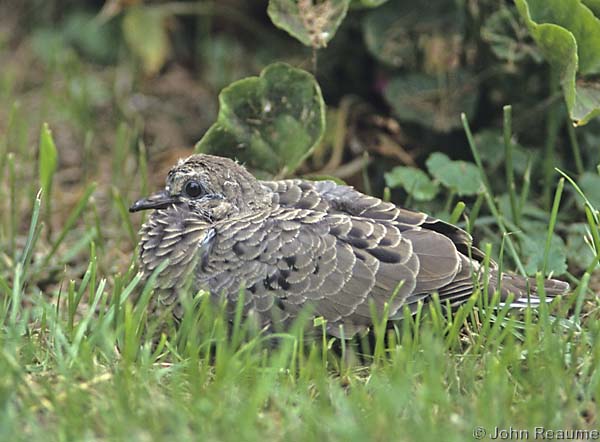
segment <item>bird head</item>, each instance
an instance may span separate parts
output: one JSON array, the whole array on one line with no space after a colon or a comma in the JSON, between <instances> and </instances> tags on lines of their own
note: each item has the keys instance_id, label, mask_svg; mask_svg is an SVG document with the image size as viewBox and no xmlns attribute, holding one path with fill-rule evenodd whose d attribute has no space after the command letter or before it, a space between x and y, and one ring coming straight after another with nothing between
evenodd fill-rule
<instances>
[{"instance_id":1,"label":"bird head","mask_svg":"<svg viewBox=\"0 0 600 442\"><path fill-rule=\"evenodd\" d=\"M186 207L190 210L212 220L220 219L237 214L259 210L270 204L271 199L266 189L242 166L227 158L203 154L195 154L181 161L169 171L164 189L136 202L129 208L130 212L152 209L167 209L171 207Z\"/></svg>"}]
</instances>

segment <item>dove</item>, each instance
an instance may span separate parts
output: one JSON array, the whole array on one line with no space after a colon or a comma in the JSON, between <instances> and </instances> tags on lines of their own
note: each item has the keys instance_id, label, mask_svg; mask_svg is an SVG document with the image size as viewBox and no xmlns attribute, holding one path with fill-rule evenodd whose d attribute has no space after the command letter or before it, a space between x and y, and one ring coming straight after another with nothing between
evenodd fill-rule
<instances>
[{"instance_id":1,"label":"dove","mask_svg":"<svg viewBox=\"0 0 600 442\"><path fill-rule=\"evenodd\" d=\"M157 305L171 307L177 319L183 314L182 297L204 290L216 301L224 301L235 311L238 301L243 300L243 316L253 315L266 330L286 330L304 309L325 321L327 334L348 339L372 327L374 309L380 315L387 305L390 321L403 318L405 307L415 312L419 303L428 303L436 293L442 304L455 308L466 302L476 290L485 286L490 298L497 289L503 302L511 296L513 306L539 305L535 281L513 274L499 274L498 265L492 260L485 272L484 254L472 245L472 237L462 229L422 212L406 209L334 182L291 179L268 181L258 180L241 165L231 159L204 154L195 154L179 162L169 171L164 189L134 203L129 211L153 210L140 230L139 263L145 280L167 260L156 276L154 296ZM546 279L543 285L548 299L567 292L570 285L555 279Z\"/></svg>"}]
</instances>

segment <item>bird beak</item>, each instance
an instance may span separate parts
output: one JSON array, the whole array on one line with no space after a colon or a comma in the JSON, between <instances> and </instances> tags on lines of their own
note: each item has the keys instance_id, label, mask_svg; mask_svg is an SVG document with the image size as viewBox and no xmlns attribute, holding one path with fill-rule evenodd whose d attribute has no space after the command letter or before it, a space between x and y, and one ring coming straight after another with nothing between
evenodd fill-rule
<instances>
[{"instance_id":1,"label":"bird beak","mask_svg":"<svg viewBox=\"0 0 600 442\"><path fill-rule=\"evenodd\" d=\"M138 200L129 207L129 212L135 212L143 210L154 209L158 209L165 208L177 201L173 196L169 195L164 189L163 191L157 192L147 197Z\"/></svg>"}]
</instances>

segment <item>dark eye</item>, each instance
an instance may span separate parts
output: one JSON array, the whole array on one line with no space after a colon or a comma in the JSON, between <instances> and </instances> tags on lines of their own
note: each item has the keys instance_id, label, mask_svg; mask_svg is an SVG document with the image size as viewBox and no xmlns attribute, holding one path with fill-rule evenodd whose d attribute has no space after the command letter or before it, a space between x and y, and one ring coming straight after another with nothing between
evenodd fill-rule
<instances>
[{"instance_id":1,"label":"dark eye","mask_svg":"<svg viewBox=\"0 0 600 442\"><path fill-rule=\"evenodd\" d=\"M184 187L184 193L188 196L192 198L196 198L202 195L203 193L203 189L200 183L197 182L192 180L187 182Z\"/></svg>"}]
</instances>

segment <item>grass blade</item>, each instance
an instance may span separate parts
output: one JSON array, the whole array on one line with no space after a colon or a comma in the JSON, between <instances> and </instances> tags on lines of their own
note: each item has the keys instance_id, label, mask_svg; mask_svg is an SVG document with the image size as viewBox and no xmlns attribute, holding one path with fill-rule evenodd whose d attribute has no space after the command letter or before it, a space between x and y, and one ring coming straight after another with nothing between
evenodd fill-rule
<instances>
[{"instance_id":1,"label":"grass blade","mask_svg":"<svg viewBox=\"0 0 600 442\"><path fill-rule=\"evenodd\" d=\"M503 117L504 121L503 128L503 135L506 159L505 164L506 182L508 189L513 222L517 225L520 225L520 213L517 206L516 185L514 176L513 153L513 145L511 141L512 131L512 110L511 106L505 106L503 109Z\"/></svg>"},{"instance_id":2,"label":"grass blade","mask_svg":"<svg viewBox=\"0 0 600 442\"><path fill-rule=\"evenodd\" d=\"M72 229L76 222L80 217L96 187L96 183L91 183L86 189L83 195L67 219L58 237L53 243L50 251L46 256L41 266L43 269L48 265L51 259L55 254L67 235Z\"/></svg>"},{"instance_id":3,"label":"grass blade","mask_svg":"<svg viewBox=\"0 0 600 442\"><path fill-rule=\"evenodd\" d=\"M551 242L558 215L558 211L564 187L565 178L560 178L555 195L550 218L544 251L543 260L542 273L545 277L546 274L547 264L550 250Z\"/></svg>"},{"instance_id":4,"label":"grass blade","mask_svg":"<svg viewBox=\"0 0 600 442\"><path fill-rule=\"evenodd\" d=\"M40 134L38 171L39 179L39 185L43 191L45 196L45 219L48 226L48 236L51 233L50 228L51 205L52 199L52 187L54 175L56 171L58 162L58 153L51 132L47 123L43 123Z\"/></svg>"},{"instance_id":5,"label":"grass blade","mask_svg":"<svg viewBox=\"0 0 600 442\"><path fill-rule=\"evenodd\" d=\"M524 267L517 252L513 242L504 223L503 219L499 212L493 199L493 195L489 181L486 174L477 148L472 135L466 115L462 112L461 117L463 125L468 141L470 147L477 166L480 170L481 178L485 188L484 194L488 205L502 233L506 236L508 248L519 271L522 275L526 275Z\"/></svg>"}]
</instances>

